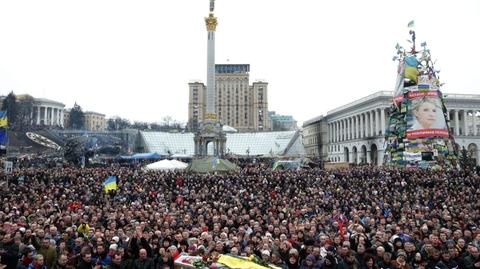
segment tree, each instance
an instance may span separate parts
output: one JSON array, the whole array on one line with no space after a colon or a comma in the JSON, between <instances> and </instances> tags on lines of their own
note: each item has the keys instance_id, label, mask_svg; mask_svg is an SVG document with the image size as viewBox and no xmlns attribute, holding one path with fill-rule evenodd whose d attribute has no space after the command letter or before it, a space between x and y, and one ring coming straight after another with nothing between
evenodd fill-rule
<instances>
[{"instance_id":1,"label":"tree","mask_svg":"<svg viewBox=\"0 0 480 269\"><path fill-rule=\"evenodd\" d=\"M74 129L83 129L84 127L84 121L85 117L81 107L76 103L75 103L73 107L70 111L70 113L68 127Z\"/></svg>"},{"instance_id":2,"label":"tree","mask_svg":"<svg viewBox=\"0 0 480 269\"><path fill-rule=\"evenodd\" d=\"M132 126L132 128L140 130L143 130L148 129L149 125L149 124L145 122L135 121Z\"/></svg>"},{"instance_id":3,"label":"tree","mask_svg":"<svg viewBox=\"0 0 480 269\"><path fill-rule=\"evenodd\" d=\"M126 119L124 119L118 116L114 116L116 117L110 118L107 121L107 129L110 131L114 131L126 129L131 127L130 121Z\"/></svg>"},{"instance_id":4,"label":"tree","mask_svg":"<svg viewBox=\"0 0 480 269\"><path fill-rule=\"evenodd\" d=\"M460 167L461 165L462 169L467 170L473 169L475 167L475 163L471 155L465 147L462 147L461 153L460 156Z\"/></svg>"},{"instance_id":5,"label":"tree","mask_svg":"<svg viewBox=\"0 0 480 269\"><path fill-rule=\"evenodd\" d=\"M116 129L115 122L113 118L109 118L108 120L107 118L107 130L110 131L115 131Z\"/></svg>"},{"instance_id":6,"label":"tree","mask_svg":"<svg viewBox=\"0 0 480 269\"><path fill-rule=\"evenodd\" d=\"M33 113L35 101L33 97L29 95L25 95L20 98L17 97L17 108L16 127L21 130L23 130L27 128L33 124Z\"/></svg>"},{"instance_id":7,"label":"tree","mask_svg":"<svg viewBox=\"0 0 480 269\"><path fill-rule=\"evenodd\" d=\"M10 127L14 127L16 122L17 116L18 106L16 100L16 96L12 90L7 96L4 100L2 105L2 109L3 111L7 110L8 124Z\"/></svg>"},{"instance_id":8,"label":"tree","mask_svg":"<svg viewBox=\"0 0 480 269\"><path fill-rule=\"evenodd\" d=\"M153 131L161 131L161 127L162 128L160 124L156 123L151 123L150 125L150 129Z\"/></svg>"}]
</instances>

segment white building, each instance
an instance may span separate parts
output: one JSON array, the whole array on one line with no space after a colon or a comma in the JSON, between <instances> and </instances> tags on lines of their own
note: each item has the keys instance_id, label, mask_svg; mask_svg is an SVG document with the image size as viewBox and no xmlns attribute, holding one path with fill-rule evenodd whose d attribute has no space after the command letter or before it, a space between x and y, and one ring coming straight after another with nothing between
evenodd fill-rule
<instances>
[{"instance_id":1,"label":"white building","mask_svg":"<svg viewBox=\"0 0 480 269\"><path fill-rule=\"evenodd\" d=\"M384 131L389 121L389 114L392 103L392 92L386 91L381 91L329 111L322 121L312 121L312 124L318 124L325 120L327 124L327 161L357 163L382 164L385 146ZM448 117L450 129L454 135L455 142L458 149L465 147L479 165L480 125L480 95L454 94L444 94L445 105L448 111ZM309 126L304 124L304 128Z\"/></svg>"},{"instance_id":2,"label":"white building","mask_svg":"<svg viewBox=\"0 0 480 269\"><path fill-rule=\"evenodd\" d=\"M64 119L63 121L64 115L64 111L65 105L62 103L44 98L35 98L35 101L33 109L33 114L37 116L33 118L37 125L41 125L58 126L63 127Z\"/></svg>"},{"instance_id":3,"label":"white building","mask_svg":"<svg viewBox=\"0 0 480 269\"><path fill-rule=\"evenodd\" d=\"M32 110L31 117L32 121L31 124L36 125L55 126L64 127L64 112L65 104L60 102L44 98L35 98L30 95L26 94L21 94L16 96L17 100L22 100L26 99L32 101Z\"/></svg>"}]
</instances>

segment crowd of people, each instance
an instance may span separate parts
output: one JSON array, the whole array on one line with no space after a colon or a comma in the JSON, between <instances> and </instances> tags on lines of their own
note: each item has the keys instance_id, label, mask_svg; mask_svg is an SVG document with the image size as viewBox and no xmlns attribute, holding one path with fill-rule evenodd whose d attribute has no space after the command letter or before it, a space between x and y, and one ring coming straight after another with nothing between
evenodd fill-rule
<instances>
[{"instance_id":1,"label":"crowd of people","mask_svg":"<svg viewBox=\"0 0 480 269\"><path fill-rule=\"evenodd\" d=\"M313 169L273 171L261 163L244 167L241 171L232 174L202 175L179 172L147 172L135 167L83 168L24 168L15 170L9 180L9 185L1 190L0 219L0 242L1 268L14 269L106 268L139 269L165 269L174 267L174 260L181 255L199 256L206 262L215 262L219 255L258 256L262 261L282 269L367 269L480 268L479 248L480 178L476 173L463 171L401 170L365 166L356 168L328 171ZM103 191L102 182L111 175L117 176L117 189L107 193Z\"/></svg>"}]
</instances>

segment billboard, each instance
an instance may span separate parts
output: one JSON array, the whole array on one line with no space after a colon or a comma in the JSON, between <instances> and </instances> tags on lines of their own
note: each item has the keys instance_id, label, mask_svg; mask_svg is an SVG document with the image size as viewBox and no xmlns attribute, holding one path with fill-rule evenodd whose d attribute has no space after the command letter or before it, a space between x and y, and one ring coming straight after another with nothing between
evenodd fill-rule
<instances>
[{"instance_id":1,"label":"billboard","mask_svg":"<svg viewBox=\"0 0 480 269\"><path fill-rule=\"evenodd\" d=\"M421 91L409 92L407 96L409 100L409 106L407 116L407 130L406 134L407 138L416 138L439 137L449 137L449 132L443 110L442 102L439 95L439 91L436 90L432 91Z\"/></svg>"}]
</instances>

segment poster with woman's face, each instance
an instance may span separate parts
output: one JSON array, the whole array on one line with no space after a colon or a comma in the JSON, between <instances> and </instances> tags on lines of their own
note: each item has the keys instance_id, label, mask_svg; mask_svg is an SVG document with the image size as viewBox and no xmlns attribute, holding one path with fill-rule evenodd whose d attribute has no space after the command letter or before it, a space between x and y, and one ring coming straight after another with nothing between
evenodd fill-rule
<instances>
[{"instance_id":1,"label":"poster with woman's face","mask_svg":"<svg viewBox=\"0 0 480 269\"><path fill-rule=\"evenodd\" d=\"M445 137L449 136L447 124L443 112L441 101L438 95L438 91L427 91L425 92L412 92L407 95L410 101L410 105L408 111L408 121L407 138Z\"/></svg>"}]
</instances>

